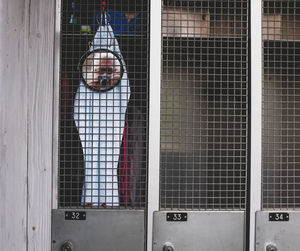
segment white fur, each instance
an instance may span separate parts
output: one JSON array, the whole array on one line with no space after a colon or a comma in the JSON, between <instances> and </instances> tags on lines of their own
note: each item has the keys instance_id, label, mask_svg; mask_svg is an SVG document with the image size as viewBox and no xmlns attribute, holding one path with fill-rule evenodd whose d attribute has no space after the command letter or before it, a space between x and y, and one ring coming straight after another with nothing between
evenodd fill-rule
<instances>
[{"instance_id":1,"label":"white fur","mask_svg":"<svg viewBox=\"0 0 300 251\"><path fill-rule=\"evenodd\" d=\"M76 124L83 149L85 164L85 179L82 198L82 204L90 203L94 206L100 206L104 203L109 206L119 206L119 192L117 170L120 152L121 141L122 142L127 104L130 97L130 89L125 64L119 49L118 43L114 36L110 24L104 26L100 26L96 34L92 45L90 51L98 49L108 49L118 54L123 65L124 72L120 83L112 89L104 92L96 91L89 88L81 81L75 97L74 110L74 119Z\"/></svg>"}]
</instances>

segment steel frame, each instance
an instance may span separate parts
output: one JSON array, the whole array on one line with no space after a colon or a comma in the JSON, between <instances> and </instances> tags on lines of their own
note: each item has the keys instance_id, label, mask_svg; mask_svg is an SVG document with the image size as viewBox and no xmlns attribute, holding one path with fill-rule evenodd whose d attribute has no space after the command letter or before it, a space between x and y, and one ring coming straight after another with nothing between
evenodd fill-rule
<instances>
[{"instance_id":1,"label":"steel frame","mask_svg":"<svg viewBox=\"0 0 300 251\"><path fill-rule=\"evenodd\" d=\"M159 178L160 124L160 93L161 71L161 1L151 1L150 6L150 71L149 75L150 79L149 112L149 144L148 197L147 220L147 250L152 251L153 212L159 210ZM251 113L256 115L251 117L251 147L250 151L251 163L250 206L250 244L249 251L255 251L255 212L261 210L261 131L262 127L261 123L262 95L262 48L261 25L262 15L261 0L253 0L250 4L251 16L250 14L251 32L251 46L250 50L251 60ZM54 91L53 95L54 101L53 116L54 114L53 133L53 198L52 209L57 209L57 189L58 159L58 142L59 138L58 129L59 105L59 88L60 44L60 26L61 0L56 0L55 50L54 73Z\"/></svg>"}]
</instances>

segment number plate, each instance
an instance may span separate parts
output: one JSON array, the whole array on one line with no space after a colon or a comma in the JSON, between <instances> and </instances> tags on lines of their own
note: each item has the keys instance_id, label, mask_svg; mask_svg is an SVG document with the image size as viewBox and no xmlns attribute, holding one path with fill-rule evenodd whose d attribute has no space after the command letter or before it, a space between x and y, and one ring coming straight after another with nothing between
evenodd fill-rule
<instances>
[{"instance_id":1,"label":"number plate","mask_svg":"<svg viewBox=\"0 0 300 251\"><path fill-rule=\"evenodd\" d=\"M187 213L167 213L167 218L166 216L167 221L177 221L175 222L187 221L188 216Z\"/></svg>"},{"instance_id":2,"label":"number plate","mask_svg":"<svg viewBox=\"0 0 300 251\"><path fill-rule=\"evenodd\" d=\"M66 211L65 214L65 220L86 220L86 212L82 211Z\"/></svg>"},{"instance_id":3,"label":"number plate","mask_svg":"<svg viewBox=\"0 0 300 251\"><path fill-rule=\"evenodd\" d=\"M269 213L269 221L289 221L289 214L287 213Z\"/></svg>"}]
</instances>

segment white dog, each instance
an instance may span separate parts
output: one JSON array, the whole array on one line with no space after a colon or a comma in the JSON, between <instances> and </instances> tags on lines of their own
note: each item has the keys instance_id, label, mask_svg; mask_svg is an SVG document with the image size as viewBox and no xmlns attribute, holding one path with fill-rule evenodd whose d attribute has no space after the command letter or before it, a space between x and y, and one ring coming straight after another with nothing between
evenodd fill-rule
<instances>
[{"instance_id":1,"label":"white dog","mask_svg":"<svg viewBox=\"0 0 300 251\"><path fill-rule=\"evenodd\" d=\"M82 65L82 79L76 93L74 105L74 118L79 134L84 156L85 166L85 177L82 196L82 205L98 206L119 206L119 194L118 165L121 145L124 131L125 117L127 106L130 96L130 88L125 63L121 54L118 43L114 36L111 26L106 21L106 25L100 25L95 35L94 41L90 48L90 54Z\"/></svg>"},{"instance_id":2,"label":"white dog","mask_svg":"<svg viewBox=\"0 0 300 251\"><path fill-rule=\"evenodd\" d=\"M110 88L116 85L119 81L121 77L122 72L121 71L121 65L119 60L113 53L109 52L99 51L101 52L95 52L90 54L85 61L82 68L83 76L86 82L89 86L98 90L105 90Z\"/></svg>"}]
</instances>

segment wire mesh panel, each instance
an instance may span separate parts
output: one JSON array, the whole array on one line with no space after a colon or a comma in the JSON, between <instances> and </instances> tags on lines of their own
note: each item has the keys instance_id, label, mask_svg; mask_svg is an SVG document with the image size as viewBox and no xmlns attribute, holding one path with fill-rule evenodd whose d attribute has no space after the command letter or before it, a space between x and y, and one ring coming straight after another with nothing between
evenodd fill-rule
<instances>
[{"instance_id":1,"label":"wire mesh panel","mask_svg":"<svg viewBox=\"0 0 300 251\"><path fill-rule=\"evenodd\" d=\"M74 207L111 208L144 208L146 201L147 161L148 73L149 11L148 0L62 0L61 29L60 117L59 186L58 200L60 208Z\"/></svg>"},{"instance_id":2,"label":"wire mesh panel","mask_svg":"<svg viewBox=\"0 0 300 251\"><path fill-rule=\"evenodd\" d=\"M263 170L263 192L262 196L264 209L293 209L300 208L300 105L300 77L299 73L300 63L300 2L296 0L286 1L283 0L277 1L264 0L263 3L263 39L264 59L263 70L264 74L263 91L263 142L262 146L263 150L262 160Z\"/></svg>"},{"instance_id":3,"label":"wire mesh panel","mask_svg":"<svg viewBox=\"0 0 300 251\"><path fill-rule=\"evenodd\" d=\"M162 24L162 39L163 43L162 54L161 127L160 194L160 209L211 210L244 210L246 206L248 133L248 1L243 0L212 1L170 1L163 1Z\"/></svg>"}]
</instances>

